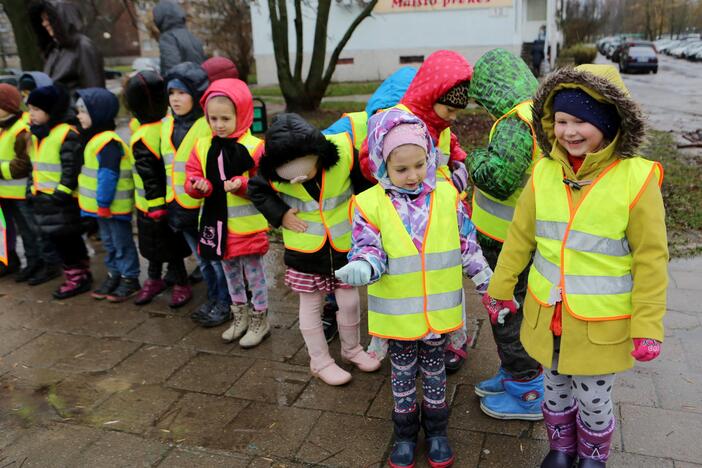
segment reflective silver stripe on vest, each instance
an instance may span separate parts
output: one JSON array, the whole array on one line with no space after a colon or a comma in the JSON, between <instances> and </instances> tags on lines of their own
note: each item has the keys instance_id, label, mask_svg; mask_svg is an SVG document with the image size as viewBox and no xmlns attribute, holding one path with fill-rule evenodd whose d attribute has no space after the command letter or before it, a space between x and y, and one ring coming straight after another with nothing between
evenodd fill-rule
<instances>
[{"instance_id":1,"label":"reflective silver stripe on vest","mask_svg":"<svg viewBox=\"0 0 702 468\"><path fill-rule=\"evenodd\" d=\"M90 168L84 166L81 170L81 174L87 177L94 178L98 178L98 169ZM119 178L132 178L132 171L128 169L124 170L120 170L119 174Z\"/></svg>"},{"instance_id":2,"label":"reflective silver stripe on vest","mask_svg":"<svg viewBox=\"0 0 702 468\"><path fill-rule=\"evenodd\" d=\"M566 248L584 252L590 252L613 256L627 256L630 252L630 248L626 237L619 239L613 239L602 237L576 230L570 230L566 244ZM551 221L543 221L537 220L536 227L536 236L561 241L565 235L568 223Z\"/></svg>"},{"instance_id":3,"label":"reflective silver stripe on vest","mask_svg":"<svg viewBox=\"0 0 702 468\"><path fill-rule=\"evenodd\" d=\"M250 204L234 206L229 206L227 210L228 210L228 217L234 218L257 215L260 212L254 206Z\"/></svg>"},{"instance_id":4,"label":"reflective silver stripe on vest","mask_svg":"<svg viewBox=\"0 0 702 468\"><path fill-rule=\"evenodd\" d=\"M176 161L174 161L173 164L173 170L177 172L182 172L184 173L186 169L186 162Z\"/></svg>"},{"instance_id":5,"label":"reflective silver stripe on vest","mask_svg":"<svg viewBox=\"0 0 702 468\"><path fill-rule=\"evenodd\" d=\"M2 187L27 186L27 178L23 178L21 179L4 179L0 180L0 187Z\"/></svg>"},{"instance_id":6,"label":"reflective silver stripe on vest","mask_svg":"<svg viewBox=\"0 0 702 468\"><path fill-rule=\"evenodd\" d=\"M131 199L133 195L133 190L121 190L123 191L117 190L113 199L114 200L122 200ZM88 189L84 187L79 187L79 194L85 197L96 200L98 195L96 190Z\"/></svg>"},{"instance_id":7,"label":"reflective silver stripe on vest","mask_svg":"<svg viewBox=\"0 0 702 468\"><path fill-rule=\"evenodd\" d=\"M173 163L174 155L173 153L166 153L162 155L162 157L164 161L164 165L170 165Z\"/></svg>"},{"instance_id":8,"label":"reflective silver stripe on vest","mask_svg":"<svg viewBox=\"0 0 702 468\"><path fill-rule=\"evenodd\" d=\"M460 249L455 249L447 252L431 253L425 255L426 271L441 270L461 265L461 258ZM413 273L422 271L421 255L413 255L396 258L388 258L388 274L395 275Z\"/></svg>"},{"instance_id":9,"label":"reflective silver stripe on vest","mask_svg":"<svg viewBox=\"0 0 702 468\"><path fill-rule=\"evenodd\" d=\"M323 200L323 207L324 211L333 209L338 207L342 205L347 202L350 198L352 193L351 188L349 188L340 195Z\"/></svg>"},{"instance_id":10,"label":"reflective silver stripe on vest","mask_svg":"<svg viewBox=\"0 0 702 468\"><path fill-rule=\"evenodd\" d=\"M136 195L141 198L145 198L145 189L143 188L135 187Z\"/></svg>"},{"instance_id":11,"label":"reflective silver stripe on vest","mask_svg":"<svg viewBox=\"0 0 702 468\"><path fill-rule=\"evenodd\" d=\"M348 221L343 221L339 223L330 227L329 229L332 239L336 239L350 232L352 228ZM326 235L326 230L324 224L322 223L315 222L304 220L305 223L307 223L308 227L305 233L313 235L324 236Z\"/></svg>"},{"instance_id":12,"label":"reflective silver stripe on vest","mask_svg":"<svg viewBox=\"0 0 702 468\"><path fill-rule=\"evenodd\" d=\"M631 275L627 275L619 277L609 276L571 275L565 275L566 290L566 294L597 295L620 294L632 292L633 282ZM543 257L539 251L537 250L534 256L533 264L538 272L554 285L560 284L560 268Z\"/></svg>"},{"instance_id":13,"label":"reflective silver stripe on vest","mask_svg":"<svg viewBox=\"0 0 702 468\"><path fill-rule=\"evenodd\" d=\"M179 195L186 194L187 196L187 193L183 185L178 184L174 186L174 192Z\"/></svg>"},{"instance_id":14,"label":"reflective silver stripe on vest","mask_svg":"<svg viewBox=\"0 0 702 468\"><path fill-rule=\"evenodd\" d=\"M443 152L439 150L437 160L438 158L438 163L437 167L447 166L450 159L450 157L449 156L444 154Z\"/></svg>"},{"instance_id":15,"label":"reflective silver stripe on vest","mask_svg":"<svg viewBox=\"0 0 702 468\"><path fill-rule=\"evenodd\" d=\"M291 208L296 209L300 212L310 212L319 210L319 205L317 201L313 200L306 202L294 197L284 193L280 193L282 200Z\"/></svg>"},{"instance_id":16,"label":"reflective silver stripe on vest","mask_svg":"<svg viewBox=\"0 0 702 468\"><path fill-rule=\"evenodd\" d=\"M513 207L496 202L486 197L481 191L476 189L475 196L476 204L485 211L497 217L506 221L511 222L513 217L514 211Z\"/></svg>"},{"instance_id":17,"label":"reflective silver stripe on vest","mask_svg":"<svg viewBox=\"0 0 702 468\"><path fill-rule=\"evenodd\" d=\"M59 163L45 163L41 162L43 163L38 163L34 164L33 170L37 171L56 172L61 172L61 164Z\"/></svg>"},{"instance_id":18,"label":"reflective silver stripe on vest","mask_svg":"<svg viewBox=\"0 0 702 468\"><path fill-rule=\"evenodd\" d=\"M36 185L37 190L42 191L55 191L58 185L57 183L49 182L41 182Z\"/></svg>"},{"instance_id":19,"label":"reflective silver stripe on vest","mask_svg":"<svg viewBox=\"0 0 702 468\"><path fill-rule=\"evenodd\" d=\"M422 313L424 309L424 297L418 297L395 299L382 298L368 294L368 309L379 314L399 316L400 315L408 315ZM459 306L462 302L462 290L457 290L444 293L433 294L427 296L427 310L428 312L453 308Z\"/></svg>"}]
</instances>

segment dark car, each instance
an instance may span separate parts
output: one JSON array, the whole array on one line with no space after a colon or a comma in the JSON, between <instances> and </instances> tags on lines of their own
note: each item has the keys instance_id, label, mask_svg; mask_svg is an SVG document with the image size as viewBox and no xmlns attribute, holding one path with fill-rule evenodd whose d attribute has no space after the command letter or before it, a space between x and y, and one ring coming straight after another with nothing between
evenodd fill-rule
<instances>
[{"instance_id":1,"label":"dark car","mask_svg":"<svg viewBox=\"0 0 702 468\"><path fill-rule=\"evenodd\" d=\"M641 71L646 73L650 72L657 73L658 69L658 60L656 52L653 47L646 45L638 45L626 47L620 52L619 69L622 73L637 71Z\"/></svg>"},{"instance_id":2,"label":"dark car","mask_svg":"<svg viewBox=\"0 0 702 468\"><path fill-rule=\"evenodd\" d=\"M620 62L620 55L623 49L628 47L639 46L648 46L653 48L655 53L655 46L652 42L648 41L640 40L626 40L617 45L611 53L610 57L612 61L616 63Z\"/></svg>"}]
</instances>

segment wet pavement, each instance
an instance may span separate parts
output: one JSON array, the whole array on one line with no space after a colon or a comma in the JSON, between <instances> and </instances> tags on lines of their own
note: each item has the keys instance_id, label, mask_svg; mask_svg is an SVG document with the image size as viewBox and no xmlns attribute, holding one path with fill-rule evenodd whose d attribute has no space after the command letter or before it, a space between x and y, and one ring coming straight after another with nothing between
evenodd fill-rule
<instances>
[{"instance_id":1,"label":"wet pavement","mask_svg":"<svg viewBox=\"0 0 702 468\"><path fill-rule=\"evenodd\" d=\"M353 380L347 387L328 387L310 376L303 341L297 329L297 299L282 285L281 246L276 243L266 258L271 295L272 336L257 348L247 350L222 342L219 335L225 328L200 329L187 316L204 297L204 285L195 286L196 300L181 310L169 310L166 295L143 307L94 301L88 294L62 302L49 299L57 281L33 288L2 278L0 284L0 467L110 467L121 466L204 467L332 466L337 467L381 467L391 447L391 399L387 361L377 373L365 374L352 370ZM702 326L698 304L702 301L702 258L671 263L670 311L666 318L667 337L661 358L627 373L618 380L615 395L619 420L610 467L691 467L702 459L699 435L702 431ZM466 366L448 379L448 396L452 409L449 435L458 457L455 467L537 466L548 447L541 423L494 420L482 414L472 388L475 383L490 376L497 366L494 344L476 294L468 294L468 323L473 340ZM97 252L93 262L97 279L103 274L100 243L92 243ZM330 347L338 359L338 339ZM421 446L419 466L426 466Z\"/></svg>"}]
</instances>

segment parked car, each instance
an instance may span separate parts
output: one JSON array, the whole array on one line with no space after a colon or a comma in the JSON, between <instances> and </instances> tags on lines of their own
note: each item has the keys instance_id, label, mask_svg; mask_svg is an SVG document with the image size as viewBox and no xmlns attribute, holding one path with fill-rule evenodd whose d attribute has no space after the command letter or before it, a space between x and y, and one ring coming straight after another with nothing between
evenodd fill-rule
<instances>
[{"instance_id":1,"label":"parked car","mask_svg":"<svg viewBox=\"0 0 702 468\"><path fill-rule=\"evenodd\" d=\"M607 36L597 41L596 46L600 54L605 55L605 50L608 45L614 38L613 36Z\"/></svg>"},{"instance_id":2,"label":"parked car","mask_svg":"<svg viewBox=\"0 0 702 468\"><path fill-rule=\"evenodd\" d=\"M653 47L644 45L642 46L636 45L634 46L626 47L620 52L619 70L623 73L635 71L641 71L646 73L650 72L657 73L658 69L658 60L656 52Z\"/></svg>"},{"instance_id":3,"label":"parked car","mask_svg":"<svg viewBox=\"0 0 702 468\"><path fill-rule=\"evenodd\" d=\"M689 38L691 39L686 39L682 41L675 47L671 49L668 49L668 54L677 57L682 57L685 50L691 45L699 42L699 39Z\"/></svg>"},{"instance_id":4,"label":"parked car","mask_svg":"<svg viewBox=\"0 0 702 468\"><path fill-rule=\"evenodd\" d=\"M612 41L608 42L605 48L605 56L609 59L611 59L612 54L618 45L622 42L620 38L614 38Z\"/></svg>"},{"instance_id":5,"label":"parked car","mask_svg":"<svg viewBox=\"0 0 702 468\"><path fill-rule=\"evenodd\" d=\"M620 60L620 54L622 50L626 47L639 46L647 46L652 47L656 52L655 46L652 42L643 40L626 40L628 41L621 42L613 51L611 55L611 60L617 64Z\"/></svg>"},{"instance_id":6,"label":"parked car","mask_svg":"<svg viewBox=\"0 0 702 468\"><path fill-rule=\"evenodd\" d=\"M659 53L663 53L668 54L671 49L676 47L680 44L681 40L672 40L657 48Z\"/></svg>"},{"instance_id":7,"label":"parked car","mask_svg":"<svg viewBox=\"0 0 702 468\"><path fill-rule=\"evenodd\" d=\"M696 55L697 51L702 50L702 41L697 41L699 42L694 42L689 45L682 50L680 57L683 58L689 59L691 55Z\"/></svg>"}]
</instances>

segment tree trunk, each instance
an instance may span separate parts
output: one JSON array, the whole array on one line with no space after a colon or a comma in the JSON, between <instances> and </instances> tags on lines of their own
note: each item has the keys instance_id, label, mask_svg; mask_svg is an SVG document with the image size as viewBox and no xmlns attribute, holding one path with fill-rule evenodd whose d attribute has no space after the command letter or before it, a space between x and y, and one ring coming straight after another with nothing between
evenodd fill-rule
<instances>
[{"instance_id":1,"label":"tree trunk","mask_svg":"<svg viewBox=\"0 0 702 468\"><path fill-rule=\"evenodd\" d=\"M28 9L28 3L24 0L0 0L1 3L12 25L14 35L18 53L23 70L43 70L43 60L38 46L36 37L29 20Z\"/></svg>"}]
</instances>

